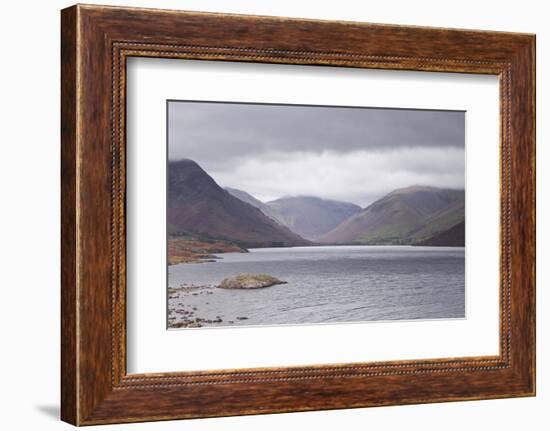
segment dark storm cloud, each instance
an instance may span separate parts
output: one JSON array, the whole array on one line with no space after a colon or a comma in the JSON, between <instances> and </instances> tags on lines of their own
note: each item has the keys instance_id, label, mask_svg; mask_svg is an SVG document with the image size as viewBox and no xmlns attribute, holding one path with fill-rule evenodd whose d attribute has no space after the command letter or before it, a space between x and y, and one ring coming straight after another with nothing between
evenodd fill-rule
<instances>
[{"instance_id":1,"label":"dark storm cloud","mask_svg":"<svg viewBox=\"0 0 550 431\"><path fill-rule=\"evenodd\" d=\"M320 107L289 105L271 105L188 102L169 102L169 156L171 160L186 158L194 159L222 185L243 189L265 201L285 195L306 194L329 198L347 200L363 205L395 188L418 184L462 188L464 184L464 112L415 110Z\"/></svg>"},{"instance_id":2,"label":"dark storm cloud","mask_svg":"<svg viewBox=\"0 0 550 431\"><path fill-rule=\"evenodd\" d=\"M170 158L208 158L247 157L272 151L287 152L320 152L327 150L343 153L369 149L390 150L406 147L464 147L464 112L411 110L319 107L288 105L266 105L188 102L169 102ZM219 150L229 146L229 151Z\"/></svg>"}]
</instances>

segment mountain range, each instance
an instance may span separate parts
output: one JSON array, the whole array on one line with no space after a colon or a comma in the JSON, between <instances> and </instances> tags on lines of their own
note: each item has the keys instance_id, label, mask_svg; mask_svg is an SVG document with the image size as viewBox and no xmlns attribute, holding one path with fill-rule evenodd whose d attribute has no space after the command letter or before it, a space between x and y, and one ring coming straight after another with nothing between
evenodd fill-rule
<instances>
[{"instance_id":1,"label":"mountain range","mask_svg":"<svg viewBox=\"0 0 550 431\"><path fill-rule=\"evenodd\" d=\"M193 236L203 239L226 240L247 247L284 246L323 244L406 244L464 246L465 191L424 186L413 186L395 190L363 209L355 204L309 196L285 197L264 203L243 190L220 187L198 164L191 160L169 161L168 188L168 234L174 236Z\"/></svg>"},{"instance_id":2,"label":"mountain range","mask_svg":"<svg viewBox=\"0 0 550 431\"><path fill-rule=\"evenodd\" d=\"M304 238L309 240L316 241L323 235L335 228L342 222L357 212L361 211L361 207L352 203L323 199L318 197L306 196L285 197L264 203L255 198L246 192L237 189L225 188L232 194L242 200L258 208L264 213L279 223L287 227Z\"/></svg>"},{"instance_id":3,"label":"mountain range","mask_svg":"<svg viewBox=\"0 0 550 431\"><path fill-rule=\"evenodd\" d=\"M256 207L237 198L219 186L198 164L191 160L184 159L178 161L170 162L168 168L168 201L167 222L168 234L172 236L195 236L201 239L213 239L230 241L246 247L287 246L308 245L308 241L273 220Z\"/></svg>"},{"instance_id":4,"label":"mountain range","mask_svg":"<svg viewBox=\"0 0 550 431\"><path fill-rule=\"evenodd\" d=\"M250 194L244 191L237 189L226 187L225 190L242 201L243 201L259 209L266 215L276 222L281 223L279 219L279 214L274 210L267 204L261 201Z\"/></svg>"}]
</instances>

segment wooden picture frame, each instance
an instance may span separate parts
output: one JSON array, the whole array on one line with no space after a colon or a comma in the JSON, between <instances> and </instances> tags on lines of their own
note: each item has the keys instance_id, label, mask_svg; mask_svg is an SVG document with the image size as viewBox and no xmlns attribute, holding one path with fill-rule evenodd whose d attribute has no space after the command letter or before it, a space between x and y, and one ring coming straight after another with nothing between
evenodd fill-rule
<instances>
[{"instance_id":1,"label":"wooden picture frame","mask_svg":"<svg viewBox=\"0 0 550 431\"><path fill-rule=\"evenodd\" d=\"M62 10L61 36L62 236L61 419L75 425L83 425L406 404L528 396L535 395L535 35L523 34L385 25L79 5ZM126 59L132 56L351 67L381 69L492 74L500 77L501 218L500 223L500 355L493 356L276 368L128 375L126 371L125 272L125 123Z\"/></svg>"}]
</instances>

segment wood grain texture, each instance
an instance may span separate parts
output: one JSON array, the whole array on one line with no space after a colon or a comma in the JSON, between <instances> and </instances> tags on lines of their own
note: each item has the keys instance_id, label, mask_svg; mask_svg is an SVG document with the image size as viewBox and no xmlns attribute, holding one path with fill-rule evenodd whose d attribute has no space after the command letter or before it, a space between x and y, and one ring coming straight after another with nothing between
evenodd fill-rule
<instances>
[{"instance_id":1,"label":"wood grain texture","mask_svg":"<svg viewBox=\"0 0 550 431\"><path fill-rule=\"evenodd\" d=\"M535 186L534 87L535 39L533 35L276 18L93 6L76 6L62 11L62 409L62 419L76 425L372 406L535 395ZM126 271L125 250L126 59L131 56L232 61L493 74L500 76L501 132L501 209L500 354L495 357L442 358L429 360L256 369L126 375L125 326Z\"/></svg>"},{"instance_id":2,"label":"wood grain texture","mask_svg":"<svg viewBox=\"0 0 550 431\"><path fill-rule=\"evenodd\" d=\"M78 397L77 392L77 335L76 258L77 254L76 247L76 126L76 65L77 61L76 38L77 31L76 22L76 8L68 9L62 16L61 29L61 206L61 253L62 257L61 276L62 289L61 294L61 311L62 315L61 338L61 417L66 421L72 423L77 422Z\"/></svg>"}]
</instances>

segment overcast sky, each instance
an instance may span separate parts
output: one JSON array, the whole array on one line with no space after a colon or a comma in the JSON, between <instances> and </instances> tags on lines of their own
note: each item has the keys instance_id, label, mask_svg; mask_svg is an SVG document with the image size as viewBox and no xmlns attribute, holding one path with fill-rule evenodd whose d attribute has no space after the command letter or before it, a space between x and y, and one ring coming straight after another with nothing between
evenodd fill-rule
<instances>
[{"instance_id":1,"label":"overcast sky","mask_svg":"<svg viewBox=\"0 0 550 431\"><path fill-rule=\"evenodd\" d=\"M364 207L376 199L397 188L413 185L429 185L441 187L464 188L465 163L464 156L465 112L363 108L319 107L292 105L269 105L171 101L168 106L169 146L169 160L188 158L195 161L213 177L219 185L242 189L264 202L284 196L310 195L352 202Z\"/></svg>"}]
</instances>

